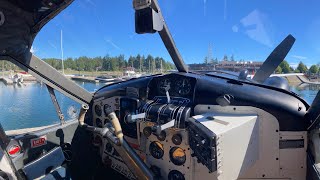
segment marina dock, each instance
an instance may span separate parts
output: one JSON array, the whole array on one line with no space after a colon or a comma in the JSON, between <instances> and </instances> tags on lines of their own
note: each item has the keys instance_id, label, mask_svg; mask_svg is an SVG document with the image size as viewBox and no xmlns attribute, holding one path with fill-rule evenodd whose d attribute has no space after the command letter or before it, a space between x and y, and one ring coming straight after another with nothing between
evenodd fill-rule
<instances>
[{"instance_id":1,"label":"marina dock","mask_svg":"<svg viewBox=\"0 0 320 180\"><path fill-rule=\"evenodd\" d=\"M95 83L99 83L99 81L94 79L96 78L95 77L83 76L72 76L71 79L73 80L87 82Z\"/></svg>"},{"instance_id":2,"label":"marina dock","mask_svg":"<svg viewBox=\"0 0 320 180\"><path fill-rule=\"evenodd\" d=\"M300 73L289 73L285 74L273 74L270 76L274 76L283 77L287 79L289 83L302 83L311 84L320 85L320 82L316 81L311 81L304 75L306 74Z\"/></svg>"},{"instance_id":3,"label":"marina dock","mask_svg":"<svg viewBox=\"0 0 320 180\"><path fill-rule=\"evenodd\" d=\"M0 77L0 81L2 81L7 85L13 85L13 81L11 79L4 77Z\"/></svg>"}]
</instances>

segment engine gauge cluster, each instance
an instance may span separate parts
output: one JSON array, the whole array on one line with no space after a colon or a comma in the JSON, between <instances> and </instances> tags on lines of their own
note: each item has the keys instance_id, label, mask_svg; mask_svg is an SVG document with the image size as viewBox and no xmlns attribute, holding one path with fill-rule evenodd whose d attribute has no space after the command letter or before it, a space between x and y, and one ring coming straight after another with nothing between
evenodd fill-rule
<instances>
[{"instance_id":1,"label":"engine gauge cluster","mask_svg":"<svg viewBox=\"0 0 320 180\"><path fill-rule=\"evenodd\" d=\"M193 97L195 84L196 84L196 79L191 77L184 76L176 74L169 74L171 75L161 76L153 79L151 83L149 85L150 90L149 99L154 97L155 96L167 96L166 92L168 92L170 96L187 98L191 99Z\"/></svg>"}]
</instances>

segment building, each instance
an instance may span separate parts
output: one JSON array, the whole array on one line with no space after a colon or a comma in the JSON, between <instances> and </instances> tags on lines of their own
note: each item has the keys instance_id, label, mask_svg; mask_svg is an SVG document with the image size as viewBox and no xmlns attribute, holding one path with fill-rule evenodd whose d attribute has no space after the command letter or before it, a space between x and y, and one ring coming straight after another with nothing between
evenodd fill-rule
<instances>
[{"instance_id":1,"label":"building","mask_svg":"<svg viewBox=\"0 0 320 180\"><path fill-rule=\"evenodd\" d=\"M203 64L205 63L199 64L189 64L189 68L190 70L199 71L221 70L225 70L229 71L238 72L245 69L249 71L250 74L254 74L257 70L258 69L262 66L263 62L253 61L220 61L219 63L215 64Z\"/></svg>"}]
</instances>

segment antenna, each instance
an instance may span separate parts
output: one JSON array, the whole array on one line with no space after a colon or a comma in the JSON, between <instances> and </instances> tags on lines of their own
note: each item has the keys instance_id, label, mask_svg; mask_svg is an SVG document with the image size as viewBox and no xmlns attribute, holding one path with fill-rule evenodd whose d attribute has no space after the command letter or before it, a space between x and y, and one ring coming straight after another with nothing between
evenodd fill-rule
<instances>
[{"instance_id":1,"label":"antenna","mask_svg":"<svg viewBox=\"0 0 320 180\"><path fill-rule=\"evenodd\" d=\"M63 49L63 33L61 28L61 53L62 67L62 73L64 76L64 62Z\"/></svg>"},{"instance_id":2,"label":"antenna","mask_svg":"<svg viewBox=\"0 0 320 180\"><path fill-rule=\"evenodd\" d=\"M208 48L208 52L207 59L208 63L211 63L212 59L212 46L210 42Z\"/></svg>"}]
</instances>

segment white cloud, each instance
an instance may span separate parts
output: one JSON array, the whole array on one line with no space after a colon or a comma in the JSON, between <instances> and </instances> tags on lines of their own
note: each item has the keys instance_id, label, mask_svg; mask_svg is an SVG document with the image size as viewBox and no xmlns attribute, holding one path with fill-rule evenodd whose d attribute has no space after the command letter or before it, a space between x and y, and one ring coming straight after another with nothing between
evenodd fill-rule
<instances>
[{"instance_id":1,"label":"white cloud","mask_svg":"<svg viewBox=\"0 0 320 180\"><path fill-rule=\"evenodd\" d=\"M206 12L207 4L207 0L203 0L204 6L204 16L206 16Z\"/></svg>"},{"instance_id":2,"label":"white cloud","mask_svg":"<svg viewBox=\"0 0 320 180\"><path fill-rule=\"evenodd\" d=\"M97 6L94 2L90 0L87 0L85 1L95 7L97 7Z\"/></svg>"},{"instance_id":3,"label":"white cloud","mask_svg":"<svg viewBox=\"0 0 320 180\"><path fill-rule=\"evenodd\" d=\"M115 48L119 50L123 50L111 40L104 38L105 41Z\"/></svg>"},{"instance_id":4,"label":"white cloud","mask_svg":"<svg viewBox=\"0 0 320 180\"><path fill-rule=\"evenodd\" d=\"M227 0L224 0L224 20L228 19L227 18Z\"/></svg>"},{"instance_id":5,"label":"white cloud","mask_svg":"<svg viewBox=\"0 0 320 180\"><path fill-rule=\"evenodd\" d=\"M307 58L308 57L296 55L292 55L291 57L301 60L306 60Z\"/></svg>"},{"instance_id":6,"label":"white cloud","mask_svg":"<svg viewBox=\"0 0 320 180\"><path fill-rule=\"evenodd\" d=\"M48 40L48 44L52 47L57 50L57 48L52 42Z\"/></svg>"},{"instance_id":7,"label":"white cloud","mask_svg":"<svg viewBox=\"0 0 320 180\"><path fill-rule=\"evenodd\" d=\"M232 26L232 31L234 32L238 32L239 30L238 26L237 25L233 25L235 26Z\"/></svg>"},{"instance_id":8,"label":"white cloud","mask_svg":"<svg viewBox=\"0 0 320 180\"><path fill-rule=\"evenodd\" d=\"M289 66L295 69L298 67L298 63L289 63Z\"/></svg>"},{"instance_id":9,"label":"white cloud","mask_svg":"<svg viewBox=\"0 0 320 180\"><path fill-rule=\"evenodd\" d=\"M266 14L263 13L257 9L255 9L246 16L244 17L240 20L240 25L244 27L242 29L241 27L243 34L244 33L250 38L260 43L269 47L273 47L273 41L271 37L272 33L272 25L268 18ZM239 25L235 25L231 28L234 32L238 32L240 27L239 26Z\"/></svg>"}]
</instances>

